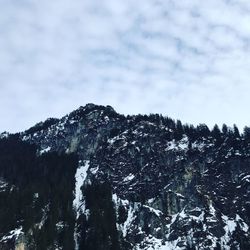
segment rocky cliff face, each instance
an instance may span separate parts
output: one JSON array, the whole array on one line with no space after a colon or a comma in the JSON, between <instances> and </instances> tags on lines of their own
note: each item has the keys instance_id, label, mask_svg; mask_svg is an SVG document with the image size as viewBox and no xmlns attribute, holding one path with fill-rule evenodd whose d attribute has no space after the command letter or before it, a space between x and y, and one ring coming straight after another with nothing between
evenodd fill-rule
<instances>
[{"instance_id":1,"label":"rocky cliff face","mask_svg":"<svg viewBox=\"0 0 250 250\"><path fill-rule=\"evenodd\" d=\"M50 119L16 135L2 134L0 146L0 208L0 218L5 226L0 227L0 249L51 249L122 250L153 249L157 250L176 249L250 249L250 142L249 137L240 135L237 130L225 127L222 133L216 126L211 132L204 124L195 128L159 115L124 116L116 113L113 108L89 104L60 119ZM16 208L9 211L5 207L12 206Z\"/></svg>"}]
</instances>

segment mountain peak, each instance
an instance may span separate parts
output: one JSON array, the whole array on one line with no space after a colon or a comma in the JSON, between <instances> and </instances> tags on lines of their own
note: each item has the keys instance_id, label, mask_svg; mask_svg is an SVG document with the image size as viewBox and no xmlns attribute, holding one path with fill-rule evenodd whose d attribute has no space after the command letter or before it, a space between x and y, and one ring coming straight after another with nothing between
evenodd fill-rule
<instances>
[{"instance_id":1,"label":"mountain peak","mask_svg":"<svg viewBox=\"0 0 250 250\"><path fill-rule=\"evenodd\" d=\"M101 112L106 111L104 112L110 113L117 114L115 110L111 106L107 105L107 106L92 104L94 103L89 103L84 106L81 106L77 109L73 111L69 114L69 118L74 117L78 117L78 118L82 117L87 114L91 112L98 111L96 112Z\"/></svg>"},{"instance_id":2,"label":"mountain peak","mask_svg":"<svg viewBox=\"0 0 250 250\"><path fill-rule=\"evenodd\" d=\"M97 110L108 110L114 112L116 112L112 106L108 105L107 106L99 105L92 103L88 103L84 106L80 106L77 110L90 110L88 111Z\"/></svg>"}]
</instances>

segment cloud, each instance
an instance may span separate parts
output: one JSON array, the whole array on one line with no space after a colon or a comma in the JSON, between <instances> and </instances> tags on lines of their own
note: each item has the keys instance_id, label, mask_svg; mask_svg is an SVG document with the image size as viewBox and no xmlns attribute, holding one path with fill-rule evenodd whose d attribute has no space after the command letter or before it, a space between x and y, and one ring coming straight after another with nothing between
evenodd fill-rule
<instances>
[{"instance_id":1,"label":"cloud","mask_svg":"<svg viewBox=\"0 0 250 250\"><path fill-rule=\"evenodd\" d=\"M231 125L236 122L241 128L250 123L248 112L250 87L249 82L250 54L250 2L242 0L213 0L209 1L187 0L180 1L164 0L123 1L119 0L78 0L72 1L66 0L44 1L26 0L0 0L0 114L1 118L0 130L17 131L25 129L37 122L52 116L59 117L88 102L114 106L119 113L147 113L156 112L196 124L205 122L209 125L227 123Z\"/></svg>"}]
</instances>

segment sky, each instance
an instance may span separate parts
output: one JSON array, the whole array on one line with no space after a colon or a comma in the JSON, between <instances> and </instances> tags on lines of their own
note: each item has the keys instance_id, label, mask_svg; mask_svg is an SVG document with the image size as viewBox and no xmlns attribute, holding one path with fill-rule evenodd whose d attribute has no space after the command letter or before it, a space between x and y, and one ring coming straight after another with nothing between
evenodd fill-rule
<instances>
[{"instance_id":1,"label":"sky","mask_svg":"<svg viewBox=\"0 0 250 250\"><path fill-rule=\"evenodd\" d=\"M231 126L236 123L240 129L250 124L250 0L211 0L207 1L195 0L46 0L0 0L0 131L16 132L24 130L49 117L60 117L87 103L93 103L113 106L117 112L125 114L140 114L158 113L193 124L206 123L211 127L216 123L220 125L225 123Z\"/></svg>"}]
</instances>

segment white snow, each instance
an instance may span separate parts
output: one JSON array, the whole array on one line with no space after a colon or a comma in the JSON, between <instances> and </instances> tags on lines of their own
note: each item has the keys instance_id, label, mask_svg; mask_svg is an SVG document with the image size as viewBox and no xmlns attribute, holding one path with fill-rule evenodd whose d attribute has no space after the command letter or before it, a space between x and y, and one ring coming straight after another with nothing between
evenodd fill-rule
<instances>
[{"instance_id":1,"label":"white snow","mask_svg":"<svg viewBox=\"0 0 250 250\"><path fill-rule=\"evenodd\" d=\"M242 181L245 181L250 182L249 178L250 180L250 175L246 175L246 176L242 178Z\"/></svg>"},{"instance_id":2,"label":"white snow","mask_svg":"<svg viewBox=\"0 0 250 250\"><path fill-rule=\"evenodd\" d=\"M40 155L41 155L50 151L51 149L51 147L49 145L48 147L43 149L40 151Z\"/></svg>"},{"instance_id":3,"label":"white snow","mask_svg":"<svg viewBox=\"0 0 250 250\"><path fill-rule=\"evenodd\" d=\"M206 144L203 142L196 142L192 144L192 147L198 149L200 151L201 151L205 148Z\"/></svg>"},{"instance_id":4,"label":"white snow","mask_svg":"<svg viewBox=\"0 0 250 250\"><path fill-rule=\"evenodd\" d=\"M143 248L141 248L140 244L137 244L136 248L135 246L135 250L139 250L143 249L148 250L183 250L186 248L184 247L182 248L177 246L177 245L180 240L179 237L177 240L173 241L169 241L163 242L163 240L162 239L158 239L154 237L151 235L150 235L146 237L143 242L144 244Z\"/></svg>"},{"instance_id":5,"label":"white snow","mask_svg":"<svg viewBox=\"0 0 250 250\"><path fill-rule=\"evenodd\" d=\"M0 190L3 189L5 189L8 185L8 183L1 180L0 181Z\"/></svg>"},{"instance_id":6,"label":"white snow","mask_svg":"<svg viewBox=\"0 0 250 250\"><path fill-rule=\"evenodd\" d=\"M181 194L179 193L175 193L177 196L178 197L185 199L185 197Z\"/></svg>"},{"instance_id":7,"label":"white snow","mask_svg":"<svg viewBox=\"0 0 250 250\"><path fill-rule=\"evenodd\" d=\"M8 233L7 235L3 236L1 240L0 241L1 242L5 242L13 238L15 238L15 240L18 239L21 234L23 234L22 229L22 227L20 227L18 228L13 230Z\"/></svg>"},{"instance_id":8,"label":"white snow","mask_svg":"<svg viewBox=\"0 0 250 250\"><path fill-rule=\"evenodd\" d=\"M225 215L222 215L223 223L224 221L225 225L224 228L225 232L224 236L221 237L221 241L223 245L225 250L230 250L229 242L231 238L232 234L234 231L237 225L235 221L231 219L229 219L229 217Z\"/></svg>"},{"instance_id":9,"label":"white snow","mask_svg":"<svg viewBox=\"0 0 250 250\"><path fill-rule=\"evenodd\" d=\"M123 181L125 181L125 182L133 180L135 177L131 172L127 177L125 177Z\"/></svg>"},{"instance_id":10,"label":"white snow","mask_svg":"<svg viewBox=\"0 0 250 250\"><path fill-rule=\"evenodd\" d=\"M74 195L75 193L75 198L73 201L73 206L77 213L77 219L79 215L79 209L83 210L82 205L83 205L82 200L82 193L81 188L84 183L85 180L87 176L87 172L89 168L89 161L85 161L84 164L79 166L76 172L75 177L75 188Z\"/></svg>"},{"instance_id":11,"label":"white snow","mask_svg":"<svg viewBox=\"0 0 250 250\"><path fill-rule=\"evenodd\" d=\"M148 202L149 204L154 202L155 198L152 198L148 200Z\"/></svg>"},{"instance_id":12,"label":"white snow","mask_svg":"<svg viewBox=\"0 0 250 250\"><path fill-rule=\"evenodd\" d=\"M125 237L126 237L127 234L130 226L135 218L135 214L134 216L135 211L132 206L130 206L128 211L128 215L126 220L121 227L122 233L124 238Z\"/></svg>"},{"instance_id":13,"label":"white snow","mask_svg":"<svg viewBox=\"0 0 250 250\"><path fill-rule=\"evenodd\" d=\"M62 221L58 221L60 222L56 223L56 226L57 230L63 229L64 227L64 222Z\"/></svg>"},{"instance_id":14,"label":"white snow","mask_svg":"<svg viewBox=\"0 0 250 250\"><path fill-rule=\"evenodd\" d=\"M69 123L72 124L76 123L78 121L74 120L69 120Z\"/></svg>"},{"instance_id":15,"label":"white snow","mask_svg":"<svg viewBox=\"0 0 250 250\"><path fill-rule=\"evenodd\" d=\"M39 198L39 193L34 193L33 197L36 199Z\"/></svg>"},{"instance_id":16,"label":"white snow","mask_svg":"<svg viewBox=\"0 0 250 250\"><path fill-rule=\"evenodd\" d=\"M119 198L117 195L118 194L113 194L112 197L112 199L116 207L116 211L117 211L119 206L121 205L125 207L128 207L128 213L126 221L122 224L117 224L117 226L118 230L122 232L123 237L127 237L126 236L132 223L136 216L135 217L136 210L137 212L138 204L136 203L130 204L128 200L124 200Z\"/></svg>"},{"instance_id":17,"label":"white snow","mask_svg":"<svg viewBox=\"0 0 250 250\"><path fill-rule=\"evenodd\" d=\"M187 136L184 136L183 139L182 139L179 141L173 140L168 143L168 148L167 146L166 150L175 150L184 151L188 149L188 140Z\"/></svg>"},{"instance_id":18,"label":"white snow","mask_svg":"<svg viewBox=\"0 0 250 250\"><path fill-rule=\"evenodd\" d=\"M38 228L41 229L42 228L44 224L47 219L47 217L49 210L49 204L48 204L42 209L43 213L42 218L39 224L38 223Z\"/></svg>"},{"instance_id":19,"label":"white snow","mask_svg":"<svg viewBox=\"0 0 250 250\"><path fill-rule=\"evenodd\" d=\"M107 124L110 120L108 116L105 116L104 119Z\"/></svg>"},{"instance_id":20,"label":"white snow","mask_svg":"<svg viewBox=\"0 0 250 250\"><path fill-rule=\"evenodd\" d=\"M249 228L249 227L244 221L237 213L236 215L236 219L235 219L239 224L241 228L244 232L248 232Z\"/></svg>"},{"instance_id":21,"label":"white snow","mask_svg":"<svg viewBox=\"0 0 250 250\"><path fill-rule=\"evenodd\" d=\"M0 133L0 139L7 138L9 137L9 133L7 132L2 132L4 133Z\"/></svg>"},{"instance_id":22,"label":"white snow","mask_svg":"<svg viewBox=\"0 0 250 250\"><path fill-rule=\"evenodd\" d=\"M177 147L175 141L170 141L172 142L169 142L167 149L168 150L172 150L176 148Z\"/></svg>"},{"instance_id":23,"label":"white snow","mask_svg":"<svg viewBox=\"0 0 250 250\"><path fill-rule=\"evenodd\" d=\"M215 215L216 211L212 204L210 204L209 209L209 210L212 215L213 216L217 216Z\"/></svg>"},{"instance_id":24,"label":"white snow","mask_svg":"<svg viewBox=\"0 0 250 250\"><path fill-rule=\"evenodd\" d=\"M183 150L189 149L188 148L188 139L186 135L184 138L180 140L179 145L178 144L179 148L181 148Z\"/></svg>"},{"instance_id":25,"label":"white snow","mask_svg":"<svg viewBox=\"0 0 250 250\"><path fill-rule=\"evenodd\" d=\"M161 211L157 209L155 209L149 206L146 205L142 206L150 210L150 212L154 213L155 215L159 217L160 216L163 214L162 211Z\"/></svg>"},{"instance_id":26,"label":"white snow","mask_svg":"<svg viewBox=\"0 0 250 250\"><path fill-rule=\"evenodd\" d=\"M85 210L85 202L83 201L83 197L81 189L85 181L87 176L87 172L89 168L89 161L84 161L86 162L79 161L79 166L77 169L75 176L75 188L74 195L75 193L75 198L73 201L73 208L75 209L76 213L76 218L77 220L80 215L80 212ZM75 223L74 236L75 246L75 250L77 250L79 249L77 229L77 223Z\"/></svg>"},{"instance_id":27,"label":"white snow","mask_svg":"<svg viewBox=\"0 0 250 250\"><path fill-rule=\"evenodd\" d=\"M90 168L90 172L94 175L98 172L99 168L100 167L96 167L91 169Z\"/></svg>"},{"instance_id":28,"label":"white snow","mask_svg":"<svg viewBox=\"0 0 250 250\"><path fill-rule=\"evenodd\" d=\"M29 136L25 135L22 137L23 142L24 141L26 141L30 139L30 134Z\"/></svg>"},{"instance_id":29,"label":"white snow","mask_svg":"<svg viewBox=\"0 0 250 250\"><path fill-rule=\"evenodd\" d=\"M110 139L109 138L107 142L112 145L118 138L116 137Z\"/></svg>"},{"instance_id":30,"label":"white snow","mask_svg":"<svg viewBox=\"0 0 250 250\"><path fill-rule=\"evenodd\" d=\"M190 215L190 219L191 218L194 220L203 222L204 220L204 218L205 214L203 210L200 215L198 217L193 215Z\"/></svg>"}]
</instances>

